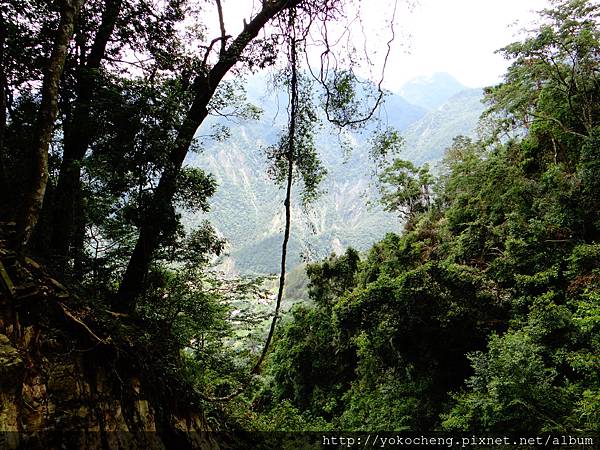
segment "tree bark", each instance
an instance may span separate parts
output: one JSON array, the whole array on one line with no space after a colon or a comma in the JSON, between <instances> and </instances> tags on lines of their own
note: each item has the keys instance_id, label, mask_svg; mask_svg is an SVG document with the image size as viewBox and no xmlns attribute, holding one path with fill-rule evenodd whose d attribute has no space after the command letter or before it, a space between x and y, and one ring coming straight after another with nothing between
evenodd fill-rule
<instances>
[{"instance_id":1,"label":"tree bark","mask_svg":"<svg viewBox=\"0 0 600 450\"><path fill-rule=\"evenodd\" d=\"M286 195L284 203L285 209L285 223L284 238L282 243L281 260L281 266L275 311L263 349L252 371L253 374L260 374L261 366L268 352L275 330L278 319L285 286L287 251L291 229L291 199L295 153L296 125L298 101L297 54L296 49L297 43L294 33L290 45L290 66L291 70L290 89L290 114L288 134L288 146L286 154L287 161L286 188ZM294 15L290 14L290 27L293 33L294 21Z\"/></svg>"},{"instance_id":2,"label":"tree bark","mask_svg":"<svg viewBox=\"0 0 600 450\"><path fill-rule=\"evenodd\" d=\"M18 251L22 252L29 240L37 222L44 199L48 178L48 151L58 110L58 95L59 81L63 70L69 43L72 38L75 24L79 11L85 0L62 0L60 20L53 48L44 77L42 85L42 96L37 119L37 134L33 151L33 162L31 178L31 190L26 193L22 210L17 222L17 238L16 247Z\"/></svg>"},{"instance_id":3,"label":"tree bark","mask_svg":"<svg viewBox=\"0 0 600 450\"><path fill-rule=\"evenodd\" d=\"M177 187L177 178L196 131L208 114L207 107L218 85L226 74L238 61L243 51L265 25L280 12L287 8L296 6L301 0L278 0L276 1L265 1L261 10L250 22L245 25L244 29L235 39L206 76L198 76L194 82L195 98L180 128L168 161L155 191L149 211L140 229L140 233L117 294L117 299L125 309L133 309L138 296L143 292L144 280L153 254L160 244L160 234Z\"/></svg>"},{"instance_id":4,"label":"tree bark","mask_svg":"<svg viewBox=\"0 0 600 450\"><path fill-rule=\"evenodd\" d=\"M77 95L71 119L65 125L65 130L63 155L54 197L55 201L51 212L50 247L48 253L55 258L66 262L70 254L69 250L73 240L76 218L76 204L81 188L80 180L82 163L92 138L93 121L91 115L91 104L93 100L96 85L94 72L98 70L105 55L106 47L115 27L122 5L122 0L107 0L100 24L89 54L83 66L79 68L78 75Z\"/></svg>"}]
</instances>

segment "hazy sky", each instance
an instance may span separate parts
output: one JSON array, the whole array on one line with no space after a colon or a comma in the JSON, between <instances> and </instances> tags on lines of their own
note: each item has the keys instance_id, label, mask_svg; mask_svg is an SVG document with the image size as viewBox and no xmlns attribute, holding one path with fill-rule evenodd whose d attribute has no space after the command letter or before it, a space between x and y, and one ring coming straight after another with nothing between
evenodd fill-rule
<instances>
[{"instance_id":1,"label":"hazy sky","mask_svg":"<svg viewBox=\"0 0 600 450\"><path fill-rule=\"evenodd\" d=\"M388 61L384 86L393 91L398 91L402 83L417 76L431 74L435 72L447 72L469 87L482 87L499 82L509 63L494 51L517 39L522 29L530 27L536 16L535 11L549 6L549 0L398 0L395 31L396 35ZM366 37L369 56L375 64L370 74L365 71L361 75L377 80L380 75L381 59L390 34L389 23L395 0L349 0L362 19L352 21L352 40L357 47L362 48L362 36ZM222 0L226 12L225 16L228 32L237 31L244 18L249 18L260 6L260 0ZM342 26L332 25L330 38L333 42L335 32L346 29ZM319 58L323 47L317 47L311 57ZM355 15L350 11L349 17Z\"/></svg>"},{"instance_id":2,"label":"hazy sky","mask_svg":"<svg viewBox=\"0 0 600 450\"><path fill-rule=\"evenodd\" d=\"M501 55L493 53L494 51L515 40L521 28L529 26L536 17L533 12L549 6L548 0L419 0L411 12L398 18L403 35L398 40L391 55L387 79L388 88L395 90L406 80L419 75L427 75L437 71L448 72L464 84L471 87L485 86L499 81L508 64ZM400 47L401 41L409 43L408 49Z\"/></svg>"}]
</instances>

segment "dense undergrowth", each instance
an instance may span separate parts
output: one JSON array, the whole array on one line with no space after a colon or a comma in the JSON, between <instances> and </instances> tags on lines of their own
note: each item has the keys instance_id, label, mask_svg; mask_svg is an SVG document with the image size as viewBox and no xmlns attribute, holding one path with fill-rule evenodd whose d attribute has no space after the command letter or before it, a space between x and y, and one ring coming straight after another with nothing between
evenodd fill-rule
<instances>
[{"instance_id":1,"label":"dense undergrowth","mask_svg":"<svg viewBox=\"0 0 600 450\"><path fill-rule=\"evenodd\" d=\"M200 408L212 430L390 430L410 432L450 431L480 433L600 432L600 6L593 0L562 1L543 14L541 27L524 40L503 49L513 62L502 84L487 90L488 112L482 119L482 139L457 138L434 177L429 170L398 159L379 169L383 206L400 214L405 226L402 234L389 234L362 256L352 249L307 267L309 302L299 302L281 322L265 365L250 373L262 346L263 312L247 305L268 299L261 280L224 280L209 269L212 259L224 251L224 242L207 222L186 230L181 223L182 210L206 211L217 181L198 168L173 168L169 154L193 96L190 71L197 70L197 83L206 83L205 67L191 70L186 52L162 69L175 24L156 37L165 48L146 42L159 67L145 79L84 65L72 56L63 77L55 145L65 147L50 153L48 192L27 250L69 289L67 308L32 316L32 321L53 330L64 344L87 342L105 363L122 362L127 368L114 367L114 382L119 385L120 370L143 373L146 385L166 408ZM35 37L38 31L19 16L21 5L11 1L11 34L22 38L11 51L10 92L24 89L14 100L2 130L3 182L18 188L0 199L0 216L12 219L27 188L39 98L34 93L43 71L17 50ZM78 125L72 110L85 113L88 132L81 157L65 163ZM38 6L30 21L41 24L49 47L53 16ZM165 6L164 19L178 24L185 15L176 1ZM221 103L241 103L233 88L219 93ZM107 17L96 11L83 18L96 28ZM164 174L169 184L158 200L156 183ZM264 8L286 9L288 2L264 2ZM310 145L308 168L320 168ZM125 43L109 50L116 56L130 48ZM76 175L70 191L59 181ZM397 134L379 143L395 148ZM135 34L118 22L126 38L134 40ZM341 84L348 99L355 101L349 85ZM91 91L73 89L89 82ZM385 161L385 147L374 150ZM132 289L121 289L129 276ZM67 203L60 186L71 193ZM61 223L69 216L69 233ZM131 13L140 20L150 13ZM311 123L301 122L309 135Z\"/></svg>"},{"instance_id":2,"label":"dense undergrowth","mask_svg":"<svg viewBox=\"0 0 600 450\"><path fill-rule=\"evenodd\" d=\"M251 402L254 419L244 425L265 429L445 431L480 433L600 432L600 134L598 6L589 2L570 2L544 14L544 25L528 39L503 50L514 62L502 84L487 91L490 108L485 119L489 138L475 141L459 137L447 152L436 181L409 163L397 163L383 175L387 205L408 218L403 235L390 234L363 256L352 250L308 267L310 303L295 306L289 319L282 324L262 385Z\"/></svg>"}]
</instances>

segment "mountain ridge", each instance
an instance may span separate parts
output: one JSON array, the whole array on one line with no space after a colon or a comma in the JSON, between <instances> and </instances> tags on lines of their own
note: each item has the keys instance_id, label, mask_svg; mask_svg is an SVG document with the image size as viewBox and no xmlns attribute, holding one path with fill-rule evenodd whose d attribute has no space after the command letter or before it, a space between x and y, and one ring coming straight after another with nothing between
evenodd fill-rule
<instances>
[{"instance_id":1,"label":"mountain ridge","mask_svg":"<svg viewBox=\"0 0 600 450\"><path fill-rule=\"evenodd\" d=\"M267 177L265 148L276 143L280 132L285 128L286 114L282 114L282 94L271 91L265 80L252 79L249 85L248 100L259 100L264 109L261 121L243 121L231 127L229 139L212 143L205 151L188 158L187 163L213 173L219 188L210 203L214 206L209 214L198 214L185 218L188 226L207 218L229 243L227 256L221 259L219 268L232 275L276 273L279 269L279 257L283 227L283 192ZM402 226L398 217L385 211L377 202L377 193L373 181L374 166L370 159L368 138L363 134L346 132L342 137L325 123L316 136L316 146L328 174L322 185L323 194L306 211L301 207L296 186L292 209L293 223L288 256L288 269L306 260L316 260L327 256L333 252L341 254L349 245L363 251L388 232L399 231ZM480 111L473 107L482 90L466 90L463 96L456 94L434 111L428 111L395 94L389 95L379 114L382 121L398 129L404 137L405 145L400 156L419 164L439 160L456 134L472 134ZM220 117L212 117L208 126L227 126L226 121ZM351 149L347 154L340 146L340 138L350 142ZM468 110L459 113L463 102ZM424 145L432 136L434 144ZM437 125L440 131L436 134L432 127Z\"/></svg>"},{"instance_id":2,"label":"mountain ridge","mask_svg":"<svg viewBox=\"0 0 600 450\"><path fill-rule=\"evenodd\" d=\"M404 83L399 90L398 94L410 103L421 107L428 111L434 110L441 106L453 96L469 88L457 81L454 77L447 73L443 72L436 72L427 76L418 76Z\"/></svg>"}]
</instances>

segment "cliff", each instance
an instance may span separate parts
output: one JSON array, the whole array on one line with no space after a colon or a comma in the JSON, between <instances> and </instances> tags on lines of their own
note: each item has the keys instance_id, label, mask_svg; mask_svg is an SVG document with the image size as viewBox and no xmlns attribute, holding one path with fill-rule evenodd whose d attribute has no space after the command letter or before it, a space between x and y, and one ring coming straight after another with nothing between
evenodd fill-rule
<instances>
[{"instance_id":1,"label":"cliff","mask_svg":"<svg viewBox=\"0 0 600 450\"><path fill-rule=\"evenodd\" d=\"M171 386L162 380L157 366L162 362L133 340L137 324L125 315L111 312L81 299L48 274L45 268L30 258L20 260L5 247L7 227L5 223L0 230L0 329L0 448L75 448L98 449L145 448L152 449L175 448L208 448L214 446L205 433L208 427L198 406L186 392L185 386Z\"/></svg>"}]
</instances>

